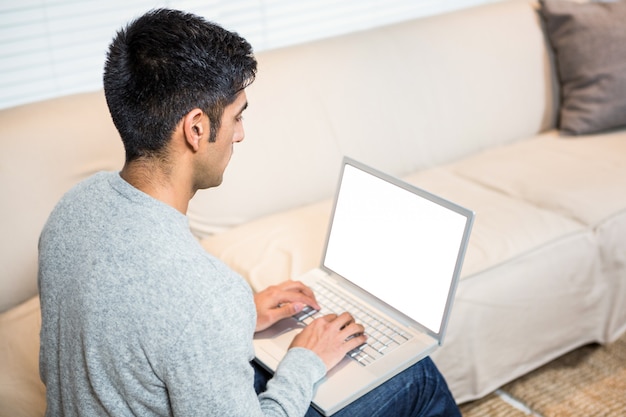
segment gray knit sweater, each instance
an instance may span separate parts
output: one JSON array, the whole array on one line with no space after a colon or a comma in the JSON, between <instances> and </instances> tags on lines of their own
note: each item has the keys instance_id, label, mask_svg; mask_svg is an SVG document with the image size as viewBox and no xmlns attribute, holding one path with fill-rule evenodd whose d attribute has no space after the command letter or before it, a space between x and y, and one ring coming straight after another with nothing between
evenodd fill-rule
<instances>
[{"instance_id":1,"label":"gray knit sweater","mask_svg":"<svg viewBox=\"0 0 626 417\"><path fill-rule=\"evenodd\" d=\"M257 397L253 387L253 370L249 362L253 357L252 340L256 316L251 290L244 280L202 249L189 230L187 218L173 208L137 190L115 173L99 173L81 183L67 193L53 211L40 237L39 278L42 312L40 372L47 389L48 416L303 416L309 406L315 384L325 373L324 363L313 353L305 349L291 349L264 394Z\"/></svg>"}]
</instances>

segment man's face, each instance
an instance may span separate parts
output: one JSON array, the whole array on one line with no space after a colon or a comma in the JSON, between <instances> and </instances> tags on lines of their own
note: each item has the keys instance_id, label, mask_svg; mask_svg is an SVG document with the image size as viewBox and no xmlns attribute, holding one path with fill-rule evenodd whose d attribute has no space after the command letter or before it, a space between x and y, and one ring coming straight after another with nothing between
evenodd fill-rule
<instances>
[{"instance_id":1,"label":"man's face","mask_svg":"<svg viewBox=\"0 0 626 417\"><path fill-rule=\"evenodd\" d=\"M221 125L218 131L214 142L208 142L208 136L202 143L196 166L195 175L195 179L196 189L203 189L217 186L221 184L223 179L223 175L232 155L234 143L241 142L244 138L244 132L242 120L242 114L247 106L247 99L245 91L241 91L233 103L225 107L221 121ZM208 116L205 115L208 121Z\"/></svg>"}]
</instances>

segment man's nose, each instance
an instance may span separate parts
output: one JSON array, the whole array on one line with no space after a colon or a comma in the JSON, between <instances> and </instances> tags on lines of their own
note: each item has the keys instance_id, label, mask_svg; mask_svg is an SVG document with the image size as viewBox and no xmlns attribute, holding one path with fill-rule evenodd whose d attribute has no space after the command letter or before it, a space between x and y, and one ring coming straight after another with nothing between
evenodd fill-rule
<instances>
[{"instance_id":1,"label":"man's nose","mask_svg":"<svg viewBox=\"0 0 626 417\"><path fill-rule=\"evenodd\" d=\"M233 138L233 142L237 143L243 141L243 140L245 136L245 132L243 126L242 127L236 130Z\"/></svg>"}]
</instances>

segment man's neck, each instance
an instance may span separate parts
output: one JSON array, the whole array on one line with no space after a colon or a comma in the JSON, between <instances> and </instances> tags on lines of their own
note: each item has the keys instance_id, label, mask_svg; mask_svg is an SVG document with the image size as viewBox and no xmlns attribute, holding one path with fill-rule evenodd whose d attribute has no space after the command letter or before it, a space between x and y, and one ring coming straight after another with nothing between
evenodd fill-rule
<instances>
[{"instance_id":1,"label":"man's neck","mask_svg":"<svg viewBox=\"0 0 626 417\"><path fill-rule=\"evenodd\" d=\"M177 179L177 173L162 163L147 159L143 159L137 161L127 162L120 173L120 176L127 182L139 190L173 207L185 216L188 208L189 201L194 195L189 186Z\"/></svg>"}]
</instances>

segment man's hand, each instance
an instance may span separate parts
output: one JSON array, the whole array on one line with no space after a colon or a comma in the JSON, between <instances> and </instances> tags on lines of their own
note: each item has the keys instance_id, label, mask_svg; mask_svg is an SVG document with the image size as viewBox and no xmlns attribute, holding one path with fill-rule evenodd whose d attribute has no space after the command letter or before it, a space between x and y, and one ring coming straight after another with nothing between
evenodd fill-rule
<instances>
[{"instance_id":1,"label":"man's hand","mask_svg":"<svg viewBox=\"0 0 626 417\"><path fill-rule=\"evenodd\" d=\"M362 325L355 323L353 317L348 313L343 313L340 315L330 314L316 319L309 324L295 337L290 347L302 347L311 350L317 354L325 364L328 371L340 362L343 357L350 351L365 343L367 338L364 334L364 328Z\"/></svg>"},{"instance_id":2,"label":"man's hand","mask_svg":"<svg viewBox=\"0 0 626 417\"><path fill-rule=\"evenodd\" d=\"M261 331L266 329L282 319L290 317L302 310L305 305L319 310L320 306L318 305L312 290L298 281L287 281L280 284L266 288L266 289L255 294L254 297L257 313L256 332Z\"/></svg>"}]
</instances>

